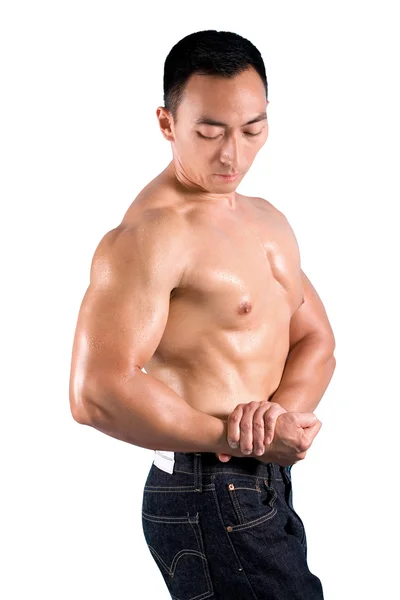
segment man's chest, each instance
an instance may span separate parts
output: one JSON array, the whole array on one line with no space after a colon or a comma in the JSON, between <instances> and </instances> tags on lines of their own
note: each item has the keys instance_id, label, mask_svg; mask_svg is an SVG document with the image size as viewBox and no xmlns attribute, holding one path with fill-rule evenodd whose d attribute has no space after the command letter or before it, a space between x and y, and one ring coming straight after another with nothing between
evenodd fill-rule
<instances>
[{"instance_id":1,"label":"man's chest","mask_svg":"<svg viewBox=\"0 0 400 600\"><path fill-rule=\"evenodd\" d=\"M188 249L187 266L181 285L173 294L174 310L185 305L189 311L189 304L193 310L197 308L212 323L221 328L236 330L256 328L272 318L287 320L301 304L303 292L301 280L300 259L297 242L291 231L281 220L254 212L245 219L231 218L224 220L200 220L194 227L190 237L191 243Z\"/></svg>"}]
</instances>

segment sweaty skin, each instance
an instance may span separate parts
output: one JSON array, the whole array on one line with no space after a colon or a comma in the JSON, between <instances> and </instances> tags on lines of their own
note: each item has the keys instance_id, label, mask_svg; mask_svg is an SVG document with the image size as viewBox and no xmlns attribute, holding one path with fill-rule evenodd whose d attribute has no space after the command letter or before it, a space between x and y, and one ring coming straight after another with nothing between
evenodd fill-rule
<instances>
[{"instance_id":1,"label":"sweaty skin","mask_svg":"<svg viewBox=\"0 0 400 600\"><path fill-rule=\"evenodd\" d=\"M145 211L152 211L161 219L168 212L175 229L177 223L183 241L184 267L180 282L171 292L168 321L157 350L144 367L147 373L160 380L200 411L225 419L238 404L269 399L279 385L289 348L289 331L290 317L303 301L299 251L294 234L284 215L264 199L248 197L236 193L232 205L202 202L186 195L173 180L173 163L138 196L126 214L123 223L128 228L139 222Z\"/></svg>"},{"instance_id":2,"label":"sweaty skin","mask_svg":"<svg viewBox=\"0 0 400 600\"><path fill-rule=\"evenodd\" d=\"M312 387L313 400L322 393L331 375L330 356L331 338L329 323L319 299L308 284L313 296L306 318L290 319L305 300L305 287L296 237L285 216L266 199L239 194L236 190L268 136L265 90L259 75L251 68L231 78L193 74L187 82L176 120L163 106L156 109L161 132L171 144L174 160L136 196L118 227L105 234L93 256L89 286L82 301L73 346L70 383L70 403L74 418L117 438L148 448L181 451L209 451L228 453L226 420L238 404L268 401L280 385L290 347L315 322L327 352L317 349L311 361L309 342L301 349L301 361L293 355L290 376L298 379L299 365L316 374ZM314 414L281 415L276 423L283 435L279 458L281 464L291 464L308 448L320 425ZM221 174L239 173L235 181L222 180ZM232 449L231 455L243 456L240 450ZM268 459L274 459L272 442ZM307 436L306 448L299 440Z\"/></svg>"}]
</instances>

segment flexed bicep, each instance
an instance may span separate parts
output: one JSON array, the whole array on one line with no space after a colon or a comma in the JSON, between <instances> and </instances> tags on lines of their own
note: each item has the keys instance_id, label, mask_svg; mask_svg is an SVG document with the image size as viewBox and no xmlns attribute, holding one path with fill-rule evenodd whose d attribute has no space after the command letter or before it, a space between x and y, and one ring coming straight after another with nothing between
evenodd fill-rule
<instances>
[{"instance_id":1,"label":"flexed bicep","mask_svg":"<svg viewBox=\"0 0 400 600\"><path fill-rule=\"evenodd\" d=\"M110 231L101 240L92 261L90 284L83 299L78 318L73 347L70 383L70 406L82 406L84 399L97 397L118 388L119 383L125 382L147 363L158 347L168 319L171 290L178 285L184 268L183 257L178 236L170 235L177 223L164 220L160 227L143 220L134 226Z\"/></svg>"}]
</instances>

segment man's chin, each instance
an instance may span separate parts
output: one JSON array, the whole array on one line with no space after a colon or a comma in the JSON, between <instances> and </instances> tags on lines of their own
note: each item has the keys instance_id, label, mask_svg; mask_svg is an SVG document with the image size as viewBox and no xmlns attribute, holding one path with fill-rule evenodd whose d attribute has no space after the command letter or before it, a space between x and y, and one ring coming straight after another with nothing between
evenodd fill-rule
<instances>
[{"instance_id":1,"label":"man's chin","mask_svg":"<svg viewBox=\"0 0 400 600\"><path fill-rule=\"evenodd\" d=\"M209 192L218 194L229 193L234 192L238 186L241 180L241 179L238 178L238 180L230 182L223 182L219 184L215 185L215 180L212 185L209 186Z\"/></svg>"}]
</instances>

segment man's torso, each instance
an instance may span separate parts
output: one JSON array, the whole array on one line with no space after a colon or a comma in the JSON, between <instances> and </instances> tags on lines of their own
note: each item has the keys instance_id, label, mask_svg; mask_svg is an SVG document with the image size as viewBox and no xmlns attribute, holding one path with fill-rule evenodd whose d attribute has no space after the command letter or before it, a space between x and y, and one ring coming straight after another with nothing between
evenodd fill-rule
<instances>
[{"instance_id":1,"label":"man's torso","mask_svg":"<svg viewBox=\"0 0 400 600\"><path fill-rule=\"evenodd\" d=\"M182 222L182 234L187 241L185 267L181 282L171 293L168 321L157 350L144 367L146 372L164 383L198 410L225 419L238 404L269 399L279 385L289 349L289 329L291 316L303 302L299 249L293 231L283 215L266 200L238 195L234 210L225 204L221 206L189 200L157 178L137 196L125 215L124 222L140 219L140 212L152 208L178 211Z\"/></svg>"}]
</instances>

